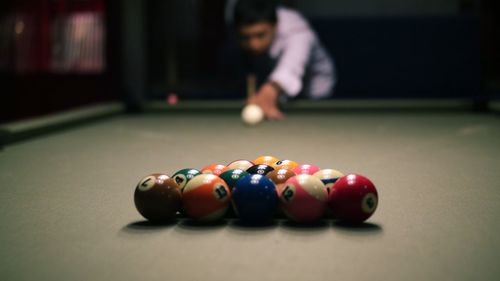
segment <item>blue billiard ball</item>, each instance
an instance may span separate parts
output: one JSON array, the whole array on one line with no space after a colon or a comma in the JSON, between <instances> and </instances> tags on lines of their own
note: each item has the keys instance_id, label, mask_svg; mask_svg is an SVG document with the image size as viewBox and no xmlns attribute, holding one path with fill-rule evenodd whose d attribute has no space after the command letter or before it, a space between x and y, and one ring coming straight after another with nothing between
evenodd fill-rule
<instances>
[{"instance_id":1,"label":"blue billiard ball","mask_svg":"<svg viewBox=\"0 0 500 281\"><path fill-rule=\"evenodd\" d=\"M258 223L270 221L274 216L279 200L277 192L274 183L265 176L256 174L254 175L248 175L238 180L234 187L232 195L234 208L239 218L243 221L254 223Z\"/></svg>"}]
</instances>

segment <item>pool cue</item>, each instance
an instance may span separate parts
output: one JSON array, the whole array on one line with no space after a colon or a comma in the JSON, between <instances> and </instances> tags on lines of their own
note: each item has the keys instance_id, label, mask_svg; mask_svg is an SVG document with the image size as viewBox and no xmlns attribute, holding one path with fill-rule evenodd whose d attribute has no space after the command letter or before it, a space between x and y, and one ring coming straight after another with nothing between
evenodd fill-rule
<instances>
[{"instance_id":1,"label":"pool cue","mask_svg":"<svg viewBox=\"0 0 500 281\"><path fill-rule=\"evenodd\" d=\"M256 91L256 76L254 73L250 73L247 77L247 98L249 99L255 95Z\"/></svg>"}]
</instances>

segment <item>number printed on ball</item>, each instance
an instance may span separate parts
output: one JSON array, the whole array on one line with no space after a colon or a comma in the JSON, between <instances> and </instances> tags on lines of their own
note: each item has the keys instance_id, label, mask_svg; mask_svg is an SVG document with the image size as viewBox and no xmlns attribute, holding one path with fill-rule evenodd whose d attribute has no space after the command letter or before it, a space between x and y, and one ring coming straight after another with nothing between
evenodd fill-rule
<instances>
[{"instance_id":1,"label":"number printed on ball","mask_svg":"<svg viewBox=\"0 0 500 281\"><path fill-rule=\"evenodd\" d=\"M282 194L282 200L286 202L290 202L293 198L295 194L295 186L294 186L290 184L283 189Z\"/></svg>"},{"instance_id":2,"label":"number printed on ball","mask_svg":"<svg viewBox=\"0 0 500 281\"><path fill-rule=\"evenodd\" d=\"M150 189L155 185L156 177L154 176L147 176L140 181L138 185L138 189L142 191L146 191Z\"/></svg>"},{"instance_id":3,"label":"number printed on ball","mask_svg":"<svg viewBox=\"0 0 500 281\"><path fill-rule=\"evenodd\" d=\"M216 184L215 186L214 184L214 191L213 189L214 195L219 201L223 201L227 200L228 196L228 193L224 185L220 184Z\"/></svg>"},{"instance_id":4,"label":"number printed on ball","mask_svg":"<svg viewBox=\"0 0 500 281\"><path fill-rule=\"evenodd\" d=\"M369 193L365 195L362 200L362 210L366 213L371 213L376 209L378 202L377 198L374 193Z\"/></svg>"}]
</instances>

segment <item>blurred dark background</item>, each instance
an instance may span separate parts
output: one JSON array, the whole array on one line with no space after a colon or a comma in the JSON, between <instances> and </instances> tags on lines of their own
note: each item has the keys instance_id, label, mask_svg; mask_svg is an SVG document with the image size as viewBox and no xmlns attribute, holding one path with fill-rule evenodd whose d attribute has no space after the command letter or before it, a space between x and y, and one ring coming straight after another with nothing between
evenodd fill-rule
<instances>
[{"instance_id":1,"label":"blurred dark background","mask_svg":"<svg viewBox=\"0 0 500 281\"><path fill-rule=\"evenodd\" d=\"M124 0L10 0L0 2L0 72L1 92L0 121L4 122L106 101L123 100L131 111L139 110L144 101L158 99L164 100L169 93L176 93L182 99L239 99L245 96L242 73L225 71L225 63L236 60L231 30L225 25L225 0L152 0L146 1ZM306 16L335 60L338 73L338 84L333 99L413 99L418 98L465 99L481 106L499 97L500 81L499 2L494 0L481 1L465 0L284 0L280 2L298 10Z\"/></svg>"}]
</instances>

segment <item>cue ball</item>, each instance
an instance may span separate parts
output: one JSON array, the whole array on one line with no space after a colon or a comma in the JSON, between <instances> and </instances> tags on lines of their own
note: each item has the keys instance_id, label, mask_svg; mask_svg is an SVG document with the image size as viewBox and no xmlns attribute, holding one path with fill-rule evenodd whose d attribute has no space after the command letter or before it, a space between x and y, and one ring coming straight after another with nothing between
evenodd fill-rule
<instances>
[{"instance_id":1,"label":"cue ball","mask_svg":"<svg viewBox=\"0 0 500 281\"><path fill-rule=\"evenodd\" d=\"M361 223L370 217L376 210L378 203L378 193L373 183L367 178L363 176L355 174L349 174L337 180L331 189L328 200L334 218L341 222L350 223Z\"/></svg>"},{"instance_id":2,"label":"cue ball","mask_svg":"<svg viewBox=\"0 0 500 281\"><path fill-rule=\"evenodd\" d=\"M248 125L255 125L263 121L265 116L263 111L262 108L257 105L253 104L249 104L244 107L241 113L241 116L244 123Z\"/></svg>"},{"instance_id":3,"label":"cue ball","mask_svg":"<svg viewBox=\"0 0 500 281\"><path fill-rule=\"evenodd\" d=\"M175 180L167 176L167 175L155 173L147 176L140 180L136 187L134 195L134 202L137 209L142 216L147 219L153 221L166 221L173 220L181 206L181 191Z\"/></svg>"}]
</instances>

